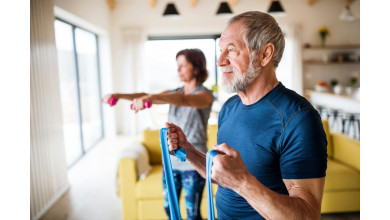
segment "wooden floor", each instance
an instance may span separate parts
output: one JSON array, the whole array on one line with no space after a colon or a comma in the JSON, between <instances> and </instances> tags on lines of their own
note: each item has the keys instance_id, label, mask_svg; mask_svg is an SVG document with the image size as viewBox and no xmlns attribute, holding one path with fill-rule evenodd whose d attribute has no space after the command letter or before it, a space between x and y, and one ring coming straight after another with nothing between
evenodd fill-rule
<instances>
[{"instance_id":1,"label":"wooden floor","mask_svg":"<svg viewBox=\"0 0 390 220\"><path fill-rule=\"evenodd\" d=\"M68 173L69 181L71 186L69 191L64 194L42 217L41 220L122 220L121 203L120 198L116 196L115 181L116 170L118 158L118 153L121 147L128 145L132 140L127 137L119 137L114 140L104 140L97 145L70 169ZM360 213L346 213L344 214L332 214L322 215L322 220L356 220L360 219Z\"/></svg>"}]
</instances>

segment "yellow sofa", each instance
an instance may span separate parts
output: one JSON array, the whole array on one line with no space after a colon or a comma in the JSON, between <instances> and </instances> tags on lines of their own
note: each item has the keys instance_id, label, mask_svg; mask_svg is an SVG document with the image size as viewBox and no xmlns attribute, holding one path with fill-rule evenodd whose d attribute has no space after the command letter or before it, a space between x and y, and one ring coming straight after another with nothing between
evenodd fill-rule
<instances>
[{"instance_id":1,"label":"yellow sofa","mask_svg":"<svg viewBox=\"0 0 390 220\"><path fill-rule=\"evenodd\" d=\"M321 209L322 213L351 212L360 211L360 142L343 134L332 132L329 131L328 121L323 121L324 130L327 134L328 146L328 166L326 174L325 186Z\"/></svg>"},{"instance_id":2,"label":"yellow sofa","mask_svg":"<svg viewBox=\"0 0 390 220\"><path fill-rule=\"evenodd\" d=\"M147 148L152 169L145 179L141 180L137 180L137 172L135 159L129 158L122 158L119 163L118 171L119 179L119 193L122 199L123 218L126 220L135 219L167 219L163 206L161 153L159 139L159 134L158 130L145 130L143 134L143 139L142 144ZM322 213L360 211L360 143L342 134L330 133L327 121L324 121L324 128L328 135L328 167L322 206ZM217 125L208 125L208 146L209 148L216 143ZM206 199L203 199L201 205L201 213L203 218L207 218L207 204ZM186 220L186 213L183 194L180 200L180 207L182 218ZM214 196L217 189L217 185L213 185ZM206 198L206 191L204 189L203 198Z\"/></svg>"}]
</instances>

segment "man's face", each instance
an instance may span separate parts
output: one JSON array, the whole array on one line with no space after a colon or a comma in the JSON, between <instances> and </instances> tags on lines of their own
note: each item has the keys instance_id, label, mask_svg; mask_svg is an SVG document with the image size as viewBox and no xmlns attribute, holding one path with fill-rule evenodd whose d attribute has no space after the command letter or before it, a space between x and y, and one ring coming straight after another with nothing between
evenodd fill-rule
<instances>
[{"instance_id":1,"label":"man's face","mask_svg":"<svg viewBox=\"0 0 390 220\"><path fill-rule=\"evenodd\" d=\"M229 92L240 92L244 91L249 84L259 75L260 70L255 57L250 58L250 52L246 46L245 42L243 41L244 29L240 22L235 22L227 27L222 34L219 43L221 54L216 64L220 67L223 75L223 84L225 89Z\"/></svg>"}]
</instances>

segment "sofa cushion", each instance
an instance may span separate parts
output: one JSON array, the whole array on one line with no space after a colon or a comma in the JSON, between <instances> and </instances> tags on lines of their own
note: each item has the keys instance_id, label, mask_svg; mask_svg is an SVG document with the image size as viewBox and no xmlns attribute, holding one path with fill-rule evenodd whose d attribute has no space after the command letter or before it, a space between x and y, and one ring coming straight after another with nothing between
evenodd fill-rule
<instances>
[{"instance_id":1,"label":"sofa cushion","mask_svg":"<svg viewBox=\"0 0 390 220\"><path fill-rule=\"evenodd\" d=\"M359 190L360 188L360 173L356 170L337 161L328 159L328 166L325 181L325 191L333 191L354 190Z\"/></svg>"},{"instance_id":2,"label":"sofa cushion","mask_svg":"<svg viewBox=\"0 0 390 220\"><path fill-rule=\"evenodd\" d=\"M327 144L328 142L327 147L327 151L328 157L332 158L333 156L333 145L332 140L330 135L332 134L330 132L328 120L323 120L322 122L324 130L326 134Z\"/></svg>"},{"instance_id":3,"label":"sofa cushion","mask_svg":"<svg viewBox=\"0 0 390 220\"><path fill-rule=\"evenodd\" d=\"M344 163L357 170L360 171L360 141L351 138L344 134L334 133L332 133L332 140L334 145L334 149L333 158Z\"/></svg>"},{"instance_id":4,"label":"sofa cushion","mask_svg":"<svg viewBox=\"0 0 390 220\"><path fill-rule=\"evenodd\" d=\"M212 146L217 144L217 139L218 125L214 124L216 125L210 125L209 123L207 131L208 140L207 143L208 150L212 150Z\"/></svg>"},{"instance_id":5,"label":"sofa cushion","mask_svg":"<svg viewBox=\"0 0 390 220\"><path fill-rule=\"evenodd\" d=\"M162 165L154 165L149 173L145 179L141 180L136 183L136 198L139 199L163 199L163 193L162 195L163 190L162 185Z\"/></svg>"},{"instance_id":6,"label":"sofa cushion","mask_svg":"<svg viewBox=\"0 0 390 220\"><path fill-rule=\"evenodd\" d=\"M151 167L149 163L149 155L145 147L140 143L132 143L132 144L128 146L120 151L119 156L120 159L125 158L131 158L135 160L136 161L137 173L137 179L141 179L141 180L145 178L151 169Z\"/></svg>"},{"instance_id":7,"label":"sofa cushion","mask_svg":"<svg viewBox=\"0 0 390 220\"><path fill-rule=\"evenodd\" d=\"M161 152L160 141L159 130L157 130L145 129L143 133L143 139L142 143L147 149L149 154L150 162L151 165L158 165L162 164L162 156Z\"/></svg>"}]
</instances>

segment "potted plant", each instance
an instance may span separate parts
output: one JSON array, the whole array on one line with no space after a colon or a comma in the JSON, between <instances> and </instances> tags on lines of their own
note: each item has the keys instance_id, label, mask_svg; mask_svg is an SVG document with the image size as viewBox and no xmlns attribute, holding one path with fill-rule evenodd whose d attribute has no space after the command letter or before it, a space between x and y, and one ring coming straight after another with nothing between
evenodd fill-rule
<instances>
[{"instance_id":1,"label":"potted plant","mask_svg":"<svg viewBox=\"0 0 390 220\"><path fill-rule=\"evenodd\" d=\"M349 85L346 89L347 94L350 95L354 95L354 93L355 93L359 90L358 85L358 77L354 76L350 78Z\"/></svg>"},{"instance_id":2,"label":"potted plant","mask_svg":"<svg viewBox=\"0 0 390 220\"><path fill-rule=\"evenodd\" d=\"M337 94L341 94L342 90L342 86L340 85L339 84L338 80L336 79L331 79L330 84L332 86L333 90L334 93Z\"/></svg>"},{"instance_id":3,"label":"potted plant","mask_svg":"<svg viewBox=\"0 0 390 220\"><path fill-rule=\"evenodd\" d=\"M339 84L337 83L339 83L337 79L331 79L330 84L333 88L334 87L337 85Z\"/></svg>"}]
</instances>

